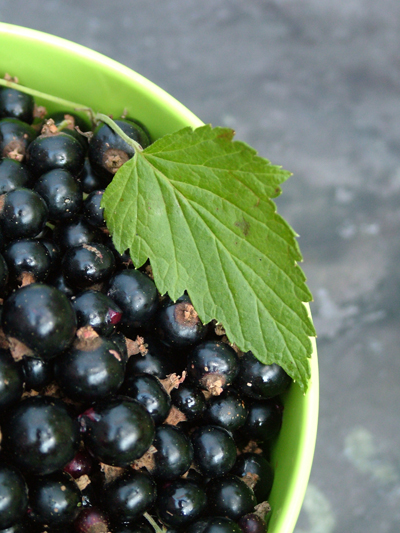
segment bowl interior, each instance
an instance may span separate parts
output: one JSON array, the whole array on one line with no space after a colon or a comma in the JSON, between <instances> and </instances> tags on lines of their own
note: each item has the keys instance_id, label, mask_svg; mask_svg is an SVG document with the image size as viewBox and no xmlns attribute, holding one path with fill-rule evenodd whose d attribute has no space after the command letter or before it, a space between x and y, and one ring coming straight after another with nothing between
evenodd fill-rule
<instances>
[{"instance_id":1,"label":"bowl interior","mask_svg":"<svg viewBox=\"0 0 400 533\"><path fill-rule=\"evenodd\" d=\"M133 71L112 60L93 51L60 38L25 28L0 23L0 77L6 73L19 78L20 83L41 91L59 96L95 110L118 117L125 111L128 116L138 119L146 125L154 138L187 126L198 127L203 123L186 108L157 86ZM293 384L283 399L285 406L282 430L272 452L272 462L275 469L275 480L270 499L272 508L268 528L268 533L292 533L301 507L309 477L314 452L317 426L319 389L316 347L314 342L314 349L311 361L312 378L307 392L304 396L297 385ZM52 111L58 108L47 103L46 107Z\"/></svg>"}]
</instances>

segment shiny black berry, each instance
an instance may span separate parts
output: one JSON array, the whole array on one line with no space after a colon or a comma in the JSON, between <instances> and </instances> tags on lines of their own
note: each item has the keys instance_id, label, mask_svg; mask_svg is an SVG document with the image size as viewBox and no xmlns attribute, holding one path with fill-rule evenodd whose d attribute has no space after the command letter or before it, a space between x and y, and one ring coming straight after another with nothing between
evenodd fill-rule
<instances>
[{"instance_id":1,"label":"shiny black berry","mask_svg":"<svg viewBox=\"0 0 400 533\"><path fill-rule=\"evenodd\" d=\"M0 90L0 117L11 117L25 122L31 124L33 120L34 103L34 99L32 96L12 88L2 87Z\"/></svg>"},{"instance_id":2,"label":"shiny black berry","mask_svg":"<svg viewBox=\"0 0 400 533\"><path fill-rule=\"evenodd\" d=\"M22 372L25 388L28 391L32 390L39 391L49 384L50 384L54 377L53 366L53 361L47 361L39 357L25 356L22 359L20 364Z\"/></svg>"},{"instance_id":3,"label":"shiny black berry","mask_svg":"<svg viewBox=\"0 0 400 533\"><path fill-rule=\"evenodd\" d=\"M167 418L171 405L171 400L169 395L157 377L149 374L139 374L135 375L131 375L126 378L121 391L128 396L136 400L144 406L152 418L156 425L161 424Z\"/></svg>"},{"instance_id":4,"label":"shiny black berry","mask_svg":"<svg viewBox=\"0 0 400 533\"><path fill-rule=\"evenodd\" d=\"M190 440L184 432L180 428L166 424L156 428L156 434L153 444L157 451L153 454L154 466L151 470L152 475L157 479L166 480L173 480L183 475L188 471L193 459L193 449Z\"/></svg>"},{"instance_id":5,"label":"shiny black berry","mask_svg":"<svg viewBox=\"0 0 400 533\"><path fill-rule=\"evenodd\" d=\"M82 133L90 130L90 124L86 121L80 116L74 113L68 112L58 111L60 112L53 113L46 118L47 120L52 119L54 123L58 130L66 134L70 135L74 138L79 141L86 152L88 147L88 138L77 131L76 125Z\"/></svg>"},{"instance_id":6,"label":"shiny black berry","mask_svg":"<svg viewBox=\"0 0 400 533\"><path fill-rule=\"evenodd\" d=\"M272 398L267 400L255 400L247 402L248 410L248 416L245 423L242 427L240 431L251 439L263 442L269 441L278 435L282 424L282 419L283 407L280 401L276 398Z\"/></svg>"},{"instance_id":7,"label":"shiny black berry","mask_svg":"<svg viewBox=\"0 0 400 533\"><path fill-rule=\"evenodd\" d=\"M28 500L28 489L25 480L17 469L1 460L0 465L0 529L5 529L12 526L21 520L27 508Z\"/></svg>"},{"instance_id":8,"label":"shiny black berry","mask_svg":"<svg viewBox=\"0 0 400 533\"><path fill-rule=\"evenodd\" d=\"M88 288L93 285L104 281L112 275L115 269L115 260L112 251L106 246L100 243L92 242L94 243L86 243L78 245L67 250L62 261L62 271L68 285L74 288L81 289Z\"/></svg>"},{"instance_id":9,"label":"shiny black berry","mask_svg":"<svg viewBox=\"0 0 400 533\"><path fill-rule=\"evenodd\" d=\"M0 162L0 194L4 194L17 188L29 188L31 183L31 176L26 166L22 163L12 159L6 158Z\"/></svg>"},{"instance_id":10,"label":"shiny black berry","mask_svg":"<svg viewBox=\"0 0 400 533\"><path fill-rule=\"evenodd\" d=\"M110 181L119 168L134 155L135 150L132 146L128 144L106 124L102 123L95 130L89 145L88 156L92 167L96 173ZM131 138L140 143L141 141L141 135L143 130L131 121L121 119L114 122Z\"/></svg>"},{"instance_id":11,"label":"shiny black berry","mask_svg":"<svg viewBox=\"0 0 400 533\"><path fill-rule=\"evenodd\" d=\"M174 481L166 483L160 487L155 508L159 517L164 524L171 528L184 529L197 519L205 512L207 504L207 500L205 492L203 488L195 482L184 479L179 479Z\"/></svg>"},{"instance_id":12,"label":"shiny black berry","mask_svg":"<svg viewBox=\"0 0 400 533\"><path fill-rule=\"evenodd\" d=\"M36 131L26 123L14 118L7 118L0 121L0 157L13 159L20 162L24 160L27 149L29 145L37 136Z\"/></svg>"},{"instance_id":13,"label":"shiny black berry","mask_svg":"<svg viewBox=\"0 0 400 533\"><path fill-rule=\"evenodd\" d=\"M28 167L31 171L37 177L54 169L63 169L69 171L74 177L78 177L83 169L85 158L85 151L80 142L66 133L61 132L53 135L42 134L29 144L26 154L26 159Z\"/></svg>"},{"instance_id":14,"label":"shiny black berry","mask_svg":"<svg viewBox=\"0 0 400 533\"><path fill-rule=\"evenodd\" d=\"M97 175L93 170L88 159L86 158L82 172L79 177L82 189L84 193L89 194L94 191L98 190L103 189L107 186L108 180L103 177Z\"/></svg>"},{"instance_id":15,"label":"shiny black berry","mask_svg":"<svg viewBox=\"0 0 400 533\"><path fill-rule=\"evenodd\" d=\"M272 486L274 474L271 464L260 454L253 453L247 452L249 453L244 453L238 456L231 473L243 478L247 474L251 474L255 483L253 489L258 502L262 502L268 499Z\"/></svg>"},{"instance_id":16,"label":"shiny black berry","mask_svg":"<svg viewBox=\"0 0 400 533\"><path fill-rule=\"evenodd\" d=\"M79 445L79 427L76 421L70 414L66 406L62 401L52 397L36 396L25 399L11 409L10 415L2 422L2 450L22 470L33 474L46 475L61 469L73 458Z\"/></svg>"},{"instance_id":17,"label":"shiny black berry","mask_svg":"<svg viewBox=\"0 0 400 533\"><path fill-rule=\"evenodd\" d=\"M251 352L246 352L240 359L239 371L236 379L235 384L243 393L252 398L259 399L267 399L282 393L288 388L292 380L280 366L276 364L266 365L260 362Z\"/></svg>"},{"instance_id":18,"label":"shiny black berry","mask_svg":"<svg viewBox=\"0 0 400 533\"><path fill-rule=\"evenodd\" d=\"M153 281L138 270L131 269L118 272L108 281L107 295L116 302L121 309L123 313L121 324L134 327L141 327L153 316L157 309L158 303L158 297L157 290Z\"/></svg>"},{"instance_id":19,"label":"shiny black berry","mask_svg":"<svg viewBox=\"0 0 400 533\"><path fill-rule=\"evenodd\" d=\"M82 499L80 490L74 480L67 474L63 472L59 472L43 477L38 477L30 481L29 486L29 506L30 510L29 517L32 521L42 525L46 525L51 527L67 525L77 517L81 506Z\"/></svg>"},{"instance_id":20,"label":"shiny black berry","mask_svg":"<svg viewBox=\"0 0 400 533\"><path fill-rule=\"evenodd\" d=\"M40 356L46 359L51 358L64 351L73 341L76 329L76 316L71 304L65 295L53 287L40 283L34 283L21 288L9 296L4 303L2 319L3 328L6 335L15 338L23 343Z\"/></svg>"},{"instance_id":21,"label":"shiny black berry","mask_svg":"<svg viewBox=\"0 0 400 533\"><path fill-rule=\"evenodd\" d=\"M229 432L222 427L206 425L198 428L193 432L191 436L194 452L194 463L201 474L207 477L216 477L221 476L229 472L235 463L237 451L235 441Z\"/></svg>"},{"instance_id":22,"label":"shiny black berry","mask_svg":"<svg viewBox=\"0 0 400 533\"><path fill-rule=\"evenodd\" d=\"M131 471L111 482L106 485L102 498L104 508L111 517L119 522L130 522L136 520L141 517L143 513L148 511L153 505L156 499L156 484L150 475L143 471L132 471Z\"/></svg>"},{"instance_id":23,"label":"shiny black berry","mask_svg":"<svg viewBox=\"0 0 400 533\"><path fill-rule=\"evenodd\" d=\"M64 251L71 247L97 242L101 243L104 239L103 233L98 229L90 225L83 216L79 215L71 220L57 224L54 229L53 235L55 243Z\"/></svg>"},{"instance_id":24,"label":"shiny black berry","mask_svg":"<svg viewBox=\"0 0 400 533\"><path fill-rule=\"evenodd\" d=\"M201 389L192 383L185 382L180 385L178 389L173 389L171 392L171 398L173 405L177 407L186 417L188 421L192 421L200 419L203 416L206 409L206 401Z\"/></svg>"},{"instance_id":25,"label":"shiny black berry","mask_svg":"<svg viewBox=\"0 0 400 533\"><path fill-rule=\"evenodd\" d=\"M237 374L239 366L239 359L235 351L227 344L218 341L210 340L195 346L188 356L187 369L189 378L195 383L199 385L213 394L217 395L233 382Z\"/></svg>"},{"instance_id":26,"label":"shiny black berry","mask_svg":"<svg viewBox=\"0 0 400 533\"><path fill-rule=\"evenodd\" d=\"M40 176L35 184L34 189L45 201L49 211L48 216L50 221L57 221L70 219L79 213L83 203L82 196L82 191L79 182L73 177L71 173L66 170L60 169L54 169Z\"/></svg>"},{"instance_id":27,"label":"shiny black berry","mask_svg":"<svg viewBox=\"0 0 400 533\"><path fill-rule=\"evenodd\" d=\"M135 348L132 348L132 354L129 358L126 369L126 376L143 373L151 374L161 379L163 379L169 374L173 373L174 369L166 349L158 340L155 336L145 335L144 337L138 336L133 342L130 338L128 342Z\"/></svg>"},{"instance_id":28,"label":"shiny black berry","mask_svg":"<svg viewBox=\"0 0 400 533\"><path fill-rule=\"evenodd\" d=\"M77 452L72 460L64 466L64 472L68 473L72 478L77 479L82 476L85 475L89 476L91 474L93 465L93 459L89 453L84 449Z\"/></svg>"},{"instance_id":29,"label":"shiny black berry","mask_svg":"<svg viewBox=\"0 0 400 533\"><path fill-rule=\"evenodd\" d=\"M116 393L123 382L125 366L120 353L109 339L97 336L83 337L77 339L71 348L56 358L54 364L54 373L56 381L65 394L70 398L79 402L92 402Z\"/></svg>"},{"instance_id":30,"label":"shiny black berry","mask_svg":"<svg viewBox=\"0 0 400 533\"><path fill-rule=\"evenodd\" d=\"M43 230L47 221L48 211L46 204L39 194L29 189L23 188L18 188L7 193L1 198L0 207L0 226L3 233L7 240L35 237Z\"/></svg>"},{"instance_id":31,"label":"shiny black berry","mask_svg":"<svg viewBox=\"0 0 400 533\"><path fill-rule=\"evenodd\" d=\"M221 426L230 431L235 431L244 425L248 413L245 403L236 391L229 389L222 392L220 395L211 397L208 402L207 408L204 415L206 420L210 424Z\"/></svg>"},{"instance_id":32,"label":"shiny black berry","mask_svg":"<svg viewBox=\"0 0 400 533\"><path fill-rule=\"evenodd\" d=\"M138 401L125 397L118 397L100 402L89 409L80 417L81 425L86 446L95 458L107 464L117 466L127 466L140 457L147 451L153 441L155 432L153 420L144 407Z\"/></svg>"},{"instance_id":33,"label":"shiny black berry","mask_svg":"<svg viewBox=\"0 0 400 533\"><path fill-rule=\"evenodd\" d=\"M251 513L245 515L239 519L238 524L242 533L265 533L266 529L266 522L256 514Z\"/></svg>"},{"instance_id":34,"label":"shiny black berry","mask_svg":"<svg viewBox=\"0 0 400 533\"><path fill-rule=\"evenodd\" d=\"M225 516L236 521L244 515L253 511L257 501L253 491L241 478L233 475L228 475L212 480L207 484L208 509L211 515L218 516Z\"/></svg>"},{"instance_id":35,"label":"shiny black berry","mask_svg":"<svg viewBox=\"0 0 400 533\"><path fill-rule=\"evenodd\" d=\"M169 299L160 307L155 320L157 332L163 342L169 346L180 348L191 346L200 342L205 336L208 329L206 325L203 325L188 296L184 295L175 302Z\"/></svg>"},{"instance_id":36,"label":"shiny black berry","mask_svg":"<svg viewBox=\"0 0 400 533\"><path fill-rule=\"evenodd\" d=\"M86 218L91 225L98 227L105 227L104 213L104 209L100 205L102 200L104 191L102 190L95 190L88 195L84 202L83 209L83 213Z\"/></svg>"},{"instance_id":37,"label":"shiny black berry","mask_svg":"<svg viewBox=\"0 0 400 533\"><path fill-rule=\"evenodd\" d=\"M120 321L122 316L122 311L113 300L106 295L98 291L88 290L80 293L71 300L76 313L78 323L78 327L90 326L100 335L107 336L111 335Z\"/></svg>"},{"instance_id":38,"label":"shiny black berry","mask_svg":"<svg viewBox=\"0 0 400 533\"><path fill-rule=\"evenodd\" d=\"M50 255L45 245L40 240L26 239L11 242L5 249L3 253L9 269L10 279L14 284L23 284L46 280L51 270L52 263Z\"/></svg>"}]
</instances>

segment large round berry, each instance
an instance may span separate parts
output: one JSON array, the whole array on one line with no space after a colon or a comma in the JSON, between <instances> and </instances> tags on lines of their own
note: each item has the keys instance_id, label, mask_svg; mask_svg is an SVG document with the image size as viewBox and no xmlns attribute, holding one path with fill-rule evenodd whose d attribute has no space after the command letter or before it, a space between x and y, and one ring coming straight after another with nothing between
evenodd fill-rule
<instances>
[{"instance_id":1,"label":"large round berry","mask_svg":"<svg viewBox=\"0 0 400 533\"><path fill-rule=\"evenodd\" d=\"M27 149L30 143L36 138L37 134L33 128L24 122L14 118L7 118L0 121L0 156L6 158L11 158L19 162L23 160Z\"/></svg>"},{"instance_id":2,"label":"large round berry","mask_svg":"<svg viewBox=\"0 0 400 533\"><path fill-rule=\"evenodd\" d=\"M102 500L107 513L119 522L130 522L136 520L152 507L156 498L156 484L150 475L142 471L128 471L126 474L107 484L104 491Z\"/></svg>"},{"instance_id":3,"label":"large round berry","mask_svg":"<svg viewBox=\"0 0 400 533\"><path fill-rule=\"evenodd\" d=\"M20 363L24 382L25 390L34 390L39 391L51 382L53 378L53 360L45 360L39 357L28 356L24 356Z\"/></svg>"},{"instance_id":4,"label":"large round berry","mask_svg":"<svg viewBox=\"0 0 400 533\"><path fill-rule=\"evenodd\" d=\"M26 166L22 163L12 159L6 158L0 162L0 194L4 194L17 188L29 188L31 180L30 174Z\"/></svg>"},{"instance_id":5,"label":"large round berry","mask_svg":"<svg viewBox=\"0 0 400 533\"><path fill-rule=\"evenodd\" d=\"M205 336L208 329L206 325L203 325L188 296L184 295L175 302L169 299L162 305L156 316L156 326L157 332L163 342L169 346L181 348L199 343Z\"/></svg>"},{"instance_id":6,"label":"large round berry","mask_svg":"<svg viewBox=\"0 0 400 533\"><path fill-rule=\"evenodd\" d=\"M235 463L236 457L236 445L234 440L230 433L222 427L212 426L203 426L196 429L191 436L194 452L194 462L198 470L206 477L215 477L223 475L229 472Z\"/></svg>"},{"instance_id":7,"label":"large round berry","mask_svg":"<svg viewBox=\"0 0 400 533\"><path fill-rule=\"evenodd\" d=\"M11 282L21 284L31 283L37 281L44 281L49 275L51 268L51 257L45 245L40 240L34 239L23 239L11 242L5 249L3 253L9 269Z\"/></svg>"},{"instance_id":8,"label":"large round berry","mask_svg":"<svg viewBox=\"0 0 400 533\"><path fill-rule=\"evenodd\" d=\"M240 359L239 371L236 379L235 384L243 393L250 397L257 399L267 399L280 394L285 391L290 384L292 380L280 366L276 364L267 365L262 363L254 356L252 352L246 352Z\"/></svg>"},{"instance_id":9,"label":"large round berry","mask_svg":"<svg viewBox=\"0 0 400 533\"><path fill-rule=\"evenodd\" d=\"M36 192L25 188L19 188L6 193L0 200L0 226L7 240L35 237L43 230L47 221L48 210L45 202Z\"/></svg>"},{"instance_id":10,"label":"large round berry","mask_svg":"<svg viewBox=\"0 0 400 533\"><path fill-rule=\"evenodd\" d=\"M107 295L115 301L122 310L123 314L121 324L135 327L139 327L145 324L154 314L158 305L158 294L154 283L149 277L137 270L131 269L118 272L109 280Z\"/></svg>"},{"instance_id":11,"label":"large round berry","mask_svg":"<svg viewBox=\"0 0 400 533\"><path fill-rule=\"evenodd\" d=\"M118 397L103 401L96 404L81 415L80 420L86 446L95 458L107 464L117 466L127 466L140 457L147 451L153 440L155 431L153 420L144 407L135 400L124 397Z\"/></svg>"},{"instance_id":12,"label":"large round berry","mask_svg":"<svg viewBox=\"0 0 400 533\"><path fill-rule=\"evenodd\" d=\"M235 522L230 519L226 517L214 517L212 518L207 518L199 521L191 525L187 531L187 533L242 533L241 528ZM265 533L265 530L262 532Z\"/></svg>"},{"instance_id":13,"label":"large round berry","mask_svg":"<svg viewBox=\"0 0 400 533\"><path fill-rule=\"evenodd\" d=\"M243 478L249 473L253 478L254 482L253 490L259 503L268 499L272 486L274 475L272 467L268 461L260 454L253 453L247 452L249 453L244 453L238 456L231 473Z\"/></svg>"},{"instance_id":14,"label":"large round berry","mask_svg":"<svg viewBox=\"0 0 400 533\"><path fill-rule=\"evenodd\" d=\"M89 338L82 337L76 340L71 348L56 358L54 364L54 372L56 381L68 397L79 402L95 401L117 392L123 382L125 366L121 355L112 341L96 335Z\"/></svg>"},{"instance_id":15,"label":"large round berry","mask_svg":"<svg viewBox=\"0 0 400 533\"><path fill-rule=\"evenodd\" d=\"M154 466L151 470L152 475L158 479L167 480L173 480L183 475L188 471L193 459L193 449L190 440L183 431L177 427L166 424L159 426L156 430L156 435L153 444L157 451L153 454Z\"/></svg>"},{"instance_id":16,"label":"large round berry","mask_svg":"<svg viewBox=\"0 0 400 533\"><path fill-rule=\"evenodd\" d=\"M143 373L151 374L163 380L169 374L174 373L174 369L172 363L165 346L160 343L156 337L147 335L144 337L137 336L135 341L129 339L129 343L131 347L131 355L129 358L126 369L126 376Z\"/></svg>"},{"instance_id":17,"label":"large round berry","mask_svg":"<svg viewBox=\"0 0 400 533\"><path fill-rule=\"evenodd\" d=\"M224 391L218 396L212 396L208 402L207 408L205 412L205 418L209 424L221 426L230 431L235 431L244 425L248 413L245 403L236 391L228 389Z\"/></svg>"},{"instance_id":18,"label":"large round berry","mask_svg":"<svg viewBox=\"0 0 400 533\"><path fill-rule=\"evenodd\" d=\"M76 318L75 313L67 297L55 288L41 283L33 283L18 290L10 295L4 303L2 320L4 332L10 337L16 338L40 356L46 359L53 357L67 348L73 341L76 329Z\"/></svg>"},{"instance_id":19,"label":"large round berry","mask_svg":"<svg viewBox=\"0 0 400 533\"><path fill-rule=\"evenodd\" d=\"M211 515L220 516L225 516L233 520L237 520L244 515L252 512L257 502L253 490L239 477L232 475L225 476L211 480L207 485L208 510Z\"/></svg>"},{"instance_id":20,"label":"large round berry","mask_svg":"<svg viewBox=\"0 0 400 533\"><path fill-rule=\"evenodd\" d=\"M122 389L123 393L136 400L144 406L152 418L156 425L161 424L167 418L171 405L171 400L169 395L157 377L149 374L138 374L134 375L131 375L126 378Z\"/></svg>"},{"instance_id":21,"label":"large round berry","mask_svg":"<svg viewBox=\"0 0 400 533\"><path fill-rule=\"evenodd\" d=\"M0 117L10 117L18 119L27 123L31 124L33 120L34 100L32 96L15 89L7 87L2 87L0 90Z\"/></svg>"},{"instance_id":22,"label":"large round berry","mask_svg":"<svg viewBox=\"0 0 400 533\"><path fill-rule=\"evenodd\" d=\"M70 219L76 215L80 210L83 202L81 188L77 180L75 180L71 173L62 169L54 169L44 174L37 180L34 189L46 202L49 212L49 219L53 221L65 220Z\"/></svg>"},{"instance_id":23,"label":"large round berry","mask_svg":"<svg viewBox=\"0 0 400 533\"><path fill-rule=\"evenodd\" d=\"M90 326L100 335L108 336L112 334L116 325L120 322L122 314L121 309L117 306L113 300L101 292L93 290L88 290L79 294L72 301L76 314L78 323L78 327Z\"/></svg>"},{"instance_id":24,"label":"large round berry","mask_svg":"<svg viewBox=\"0 0 400 533\"><path fill-rule=\"evenodd\" d=\"M239 365L239 359L235 351L227 344L218 341L210 340L202 343L198 345L189 353L187 367L188 375L192 381L213 394L218 395L228 386L232 383L237 374Z\"/></svg>"},{"instance_id":25,"label":"large round berry","mask_svg":"<svg viewBox=\"0 0 400 533\"><path fill-rule=\"evenodd\" d=\"M64 132L60 132L53 135L42 134L29 144L26 155L28 167L34 175L39 176L54 169L61 169L69 171L75 177L79 176L83 169L85 157L85 151L80 142Z\"/></svg>"},{"instance_id":26,"label":"large round berry","mask_svg":"<svg viewBox=\"0 0 400 533\"><path fill-rule=\"evenodd\" d=\"M80 490L74 480L67 474L63 472L58 472L51 475L33 479L29 484L29 503L30 509L29 518L34 521L42 525L55 526L69 525L78 515L81 505L82 499Z\"/></svg>"},{"instance_id":27,"label":"large round berry","mask_svg":"<svg viewBox=\"0 0 400 533\"><path fill-rule=\"evenodd\" d=\"M206 401L203 393L201 389L192 383L184 382L178 387L179 388L171 390L171 399L174 406L175 406L186 416L187 420L192 421L201 419L206 409Z\"/></svg>"},{"instance_id":28,"label":"large round berry","mask_svg":"<svg viewBox=\"0 0 400 533\"><path fill-rule=\"evenodd\" d=\"M41 396L33 396L22 401L14 407L2 424L2 448L5 454L18 466L23 470L33 474L46 475L61 469L73 458L79 445L79 426L77 422L70 414L65 403L53 397Z\"/></svg>"},{"instance_id":29,"label":"large round berry","mask_svg":"<svg viewBox=\"0 0 400 533\"><path fill-rule=\"evenodd\" d=\"M25 480L16 468L2 461L0 464L0 529L2 530L10 527L20 521L26 511L28 502L28 491Z\"/></svg>"},{"instance_id":30,"label":"large round berry","mask_svg":"<svg viewBox=\"0 0 400 533\"><path fill-rule=\"evenodd\" d=\"M268 441L274 438L278 435L281 428L282 422L283 406L277 398L273 398L266 400L254 400L247 403L248 415L245 423L240 430L244 434L254 440L263 442Z\"/></svg>"},{"instance_id":31,"label":"large round berry","mask_svg":"<svg viewBox=\"0 0 400 533\"><path fill-rule=\"evenodd\" d=\"M206 495L203 488L195 482L184 479L177 479L160 487L155 508L160 518L164 524L171 528L184 529L202 515L206 509L207 501Z\"/></svg>"},{"instance_id":32,"label":"large round berry","mask_svg":"<svg viewBox=\"0 0 400 533\"><path fill-rule=\"evenodd\" d=\"M82 215L78 215L71 220L57 224L54 229L53 237L56 244L64 251L71 247L97 242L102 242L104 234L98 229L90 225Z\"/></svg>"},{"instance_id":33,"label":"large round berry","mask_svg":"<svg viewBox=\"0 0 400 533\"><path fill-rule=\"evenodd\" d=\"M80 289L87 288L95 284L103 282L111 276L115 269L115 260L112 251L106 246L100 243L89 243L76 246L67 250L62 261L62 269L66 282L72 287Z\"/></svg>"}]
</instances>

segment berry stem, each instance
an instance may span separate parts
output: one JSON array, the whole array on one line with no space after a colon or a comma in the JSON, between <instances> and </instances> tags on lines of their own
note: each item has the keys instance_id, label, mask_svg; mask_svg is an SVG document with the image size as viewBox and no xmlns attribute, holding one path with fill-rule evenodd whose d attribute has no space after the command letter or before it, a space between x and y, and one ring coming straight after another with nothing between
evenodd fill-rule
<instances>
[{"instance_id":1,"label":"berry stem","mask_svg":"<svg viewBox=\"0 0 400 533\"><path fill-rule=\"evenodd\" d=\"M143 515L147 520L156 532L157 533L165 533L167 530L164 528L160 528L160 527L150 515L146 512Z\"/></svg>"}]
</instances>

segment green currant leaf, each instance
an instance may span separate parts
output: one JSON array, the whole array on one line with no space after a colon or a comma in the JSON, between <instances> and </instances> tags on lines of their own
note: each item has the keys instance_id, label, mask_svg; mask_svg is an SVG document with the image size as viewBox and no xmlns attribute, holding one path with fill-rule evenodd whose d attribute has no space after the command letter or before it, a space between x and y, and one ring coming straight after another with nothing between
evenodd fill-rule
<instances>
[{"instance_id":1,"label":"green currant leaf","mask_svg":"<svg viewBox=\"0 0 400 533\"><path fill-rule=\"evenodd\" d=\"M304 303L312 299L305 283L305 277L297 262L302 259L294 231L277 213L272 199L281 193L279 185L291 175L257 155L255 150L242 142L233 141L234 132L227 128L214 128L207 125L194 130L187 128L163 137L144 150L136 152L135 156L121 167L106 190L103 199L106 221L117 249L121 253L129 248L134 265L138 268L150 259L156 285L161 294L167 293L174 301L187 291L201 320L206 323L214 319L223 324L229 339L244 351L250 350L265 364L278 363L305 391L310 374L309 359L312 350L310 338L315 332Z\"/></svg>"}]
</instances>

